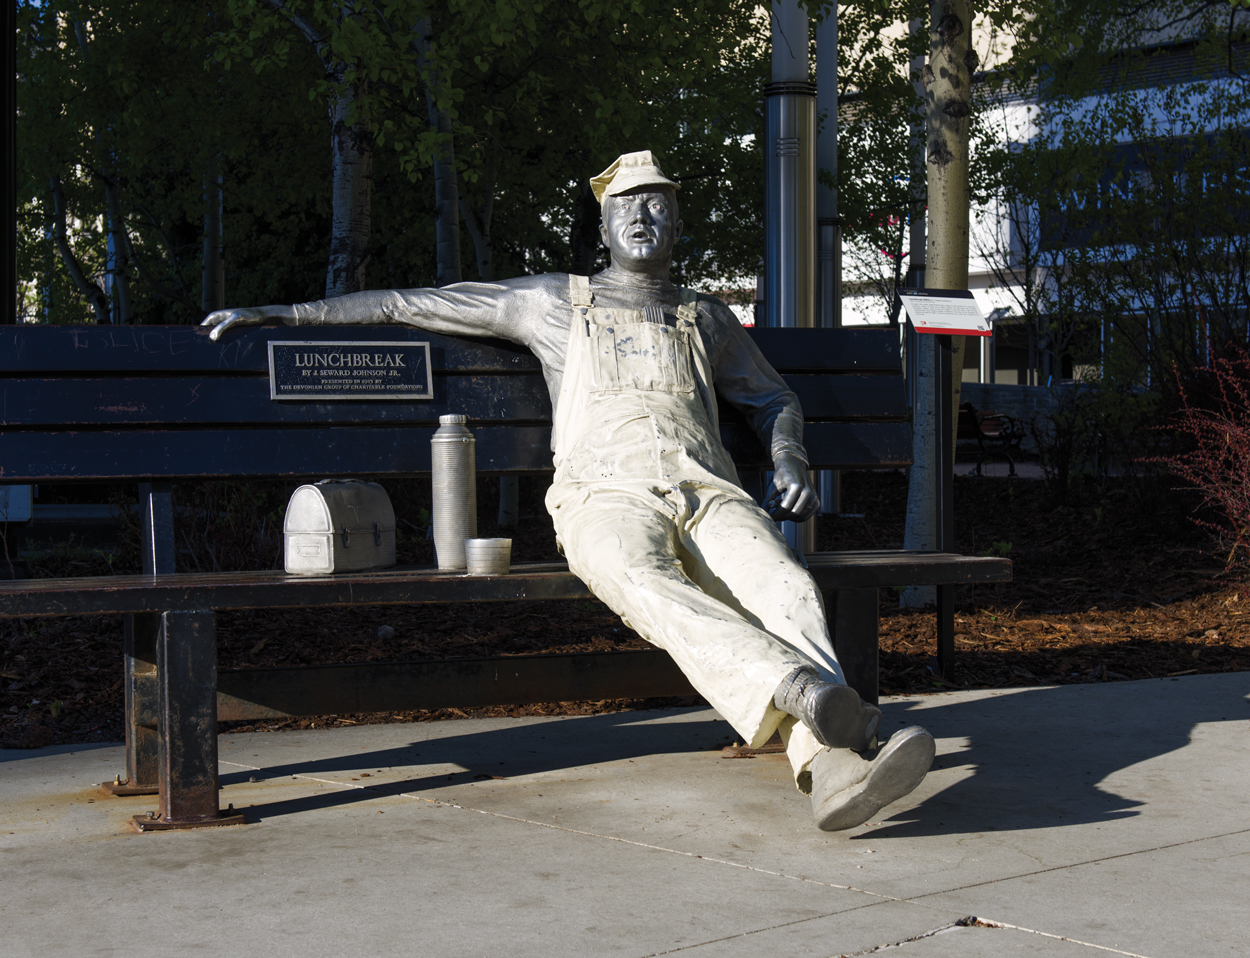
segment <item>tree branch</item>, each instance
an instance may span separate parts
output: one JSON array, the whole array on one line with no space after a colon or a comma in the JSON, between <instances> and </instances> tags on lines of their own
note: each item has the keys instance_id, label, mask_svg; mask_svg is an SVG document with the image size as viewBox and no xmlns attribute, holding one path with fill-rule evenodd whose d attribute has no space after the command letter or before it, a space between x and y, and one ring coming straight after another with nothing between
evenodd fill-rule
<instances>
[{"instance_id":1,"label":"tree branch","mask_svg":"<svg viewBox=\"0 0 1250 958\"><path fill-rule=\"evenodd\" d=\"M329 60L321 51L321 47L325 44L326 38L324 34L320 33L312 22L305 17L291 10L284 0L262 0L270 7L287 18L290 23L296 27L317 50L317 54L328 67Z\"/></svg>"},{"instance_id":2,"label":"tree branch","mask_svg":"<svg viewBox=\"0 0 1250 958\"><path fill-rule=\"evenodd\" d=\"M53 174L49 179L54 205L54 240L72 280L94 309L97 323L107 325L110 321L108 300L99 286L87 278L81 264L70 248L67 237L66 220L66 203L59 175Z\"/></svg>"},{"instance_id":3,"label":"tree branch","mask_svg":"<svg viewBox=\"0 0 1250 958\"><path fill-rule=\"evenodd\" d=\"M183 293L170 289L157 281L150 273L135 251L129 231L123 228L120 232L125 243L130 261L134 263L141 277L152 289L165 298L181 303L189 308L193 315L205 315L202 309ZM175 271L175 275L181 286L181 279Z\"/></svg>"}]
</instances>

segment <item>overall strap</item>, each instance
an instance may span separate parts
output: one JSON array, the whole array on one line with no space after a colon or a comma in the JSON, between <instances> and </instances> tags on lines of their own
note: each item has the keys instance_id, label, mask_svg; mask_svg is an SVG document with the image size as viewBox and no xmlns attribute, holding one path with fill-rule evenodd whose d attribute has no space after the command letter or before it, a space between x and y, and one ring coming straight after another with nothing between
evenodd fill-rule
<instances>
[{"instance_id":1,"label":"overall strap","mask_svg":"<svg viewBox=\"0 0 1250 958\"><path fill-rule=\"evenodd\" d=\"M688 322L691 330L689 334L699 392L714 432L719 430L718 411L714 388L714 373L706 350L706 346L696 323L697 313L697 293L687 288L681 288L681 304L678 310L678 320Z\"/></svg>"},{"instance_id":2,"label":"overall strap","mask_svg":"<svg viewBox=\"0 0 1250 958\"><path fill-rule=\"evenodd\" d=\"M697 293L689 288L680 288L681 303L678 309L677 315L679 320L683 320L691 323L695 322L697 315Z\"/></svg>"},{"instance_id":3,"label":"overall strap","mask_svg":"<svg viewBox=\"0 0 1250 958\"><path fill-rule=\"evenodd\" d=\"M552 447L557 468L568 453L567 443L575 428L575 418L584 399L583 384L587 373L586 352L582 344L588 341L589 329L585 313L593 306L593 300L588 277L570 273L570 295L572 314L566 346L565 359L560 388L553 412Z\"/></svg>"},{"instance_id":4,"label":"overall strap","mask_svg":"<svg viewBox=\"0 0 1250 958\"><path fill-rule=\"evenodd\" d=\"M575 308L591 308L593 304L593 295L591 291L589 277L575 274L569 274L570 286L570 295L571 305Z\"/></svg>"}]
</instances>

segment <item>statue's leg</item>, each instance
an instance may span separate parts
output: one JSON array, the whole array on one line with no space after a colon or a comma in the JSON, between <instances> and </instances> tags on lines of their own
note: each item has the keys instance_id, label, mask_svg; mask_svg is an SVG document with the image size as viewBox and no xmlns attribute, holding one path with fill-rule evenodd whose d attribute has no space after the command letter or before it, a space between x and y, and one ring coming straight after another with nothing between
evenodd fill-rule
<instances>
[{"instance_id":1,"label":"statue's leg","mask_svg":"<svg viewBox=\"0 0 1250 958\"><path fill-rule=\"evenodd\" d=\"M668 651L694 686L752 746L761 746L783 722L793 725L795 720L773 706L773 695L784 677L796 668L812 665L808 658L747 615L704 590L692 578L694 561L682 544L681 529L688 525L689 513L680 496L661 497L641 491L602 488L562 497L552 516L571 568L605 604L650 642Z\"/></svg>"},{"instance_id":2,"label":"statue's leg","mask_svg":"<svg viewBox=\"0 0 1250 958\"><path fill-rule=\"evenodd\" d=\"M812 664L824 680L845 683L831 640L821 594L809 572L800 565L775 524L754 502L703 486L687 491L690 515L680 532L688 573L704 591L740 611L745 617L781 639Z\"/></svg>"},{"instance_id":3,"label":"statue's leg","mask_svg":"<svg viewBox=\"0 0 1250 958\"><path fill-rule=\"evenodd\" d=\"M810 574L799 564L774 523L754 502L704 486L686 490L691 513L681 532L686 571L704 591L741 612L744 617L777 638L813 668L822 680L843 684L845 680L833 648L820 592ZM805 724L793 722L788 715L779 728L800 789L809 790L811 759L823 746Z\"/></svg>"}]
</instances>

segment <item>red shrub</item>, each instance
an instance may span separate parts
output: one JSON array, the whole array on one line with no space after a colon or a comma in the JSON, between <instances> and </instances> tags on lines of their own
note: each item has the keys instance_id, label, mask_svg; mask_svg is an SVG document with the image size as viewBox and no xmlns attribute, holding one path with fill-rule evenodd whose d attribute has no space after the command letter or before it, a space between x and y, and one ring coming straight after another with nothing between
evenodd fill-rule
<instances>
[{"instance_id":1,"label":"red shrub","mask_svg":"<svg viewBox=\"0 0 1250 958\"><path fill-rule=\"evenodd\" d=\"M1250 354L1240 347L1231 347L1224 356L1183 378L1177 371L1179 406L1173 427L1188 451L1156 460L1190 483L1199 493L1203 502L1218 519L1193 518L1195 522L1220 534L1230 547L1226 560L1227 571L1250 562Z\"/></svg>"}]
</instances>

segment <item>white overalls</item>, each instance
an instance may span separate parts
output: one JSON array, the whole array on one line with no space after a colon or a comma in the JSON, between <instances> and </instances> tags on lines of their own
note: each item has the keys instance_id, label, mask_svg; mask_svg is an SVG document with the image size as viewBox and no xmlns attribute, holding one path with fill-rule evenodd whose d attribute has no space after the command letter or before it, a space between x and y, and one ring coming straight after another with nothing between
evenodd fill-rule
<instances>
[{"instance_id":1,"label":"white overalls","mask_svg":"<svg viewBox=\"0 0 1250 958\"><path fill-rule=\"evenodd\" d=\"M668 651L699 693L753 746L759 747L779 728L797 779L821 747L807 728L771 704L778 685L797 666L812 666L828 681L845 682L829 639L821 597L810 574L796 561L772 519L738 486L736 469L719 439L712 372L696 322L695 293L683 289L675 326L668 325L658 307L642 311L595 308L588 277L569 276L573 313L554 425L555 478L546 499L560 545L573 572L628 625L653 644Z\"/></svg>"}]
</instances>

